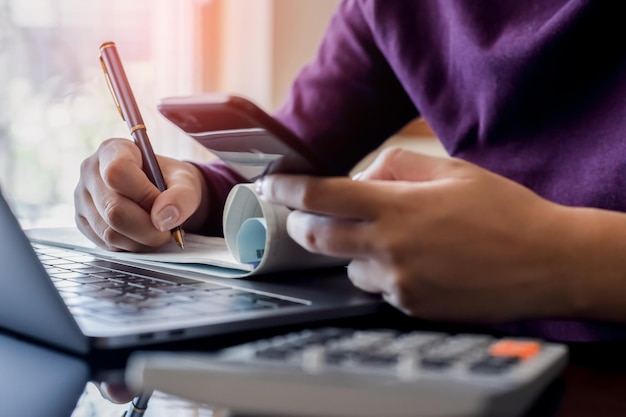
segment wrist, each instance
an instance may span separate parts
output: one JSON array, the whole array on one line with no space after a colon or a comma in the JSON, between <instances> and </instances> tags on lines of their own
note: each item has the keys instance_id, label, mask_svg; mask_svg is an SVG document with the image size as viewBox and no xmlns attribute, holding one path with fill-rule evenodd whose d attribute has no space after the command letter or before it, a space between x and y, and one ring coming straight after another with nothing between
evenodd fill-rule
<instances>
[{"instance_id":1,"label":"wrist","mask_svg":"<svg viewBox=\"0 0 626 417\"><path fill-rule=\"evenodd\" d=\"M562 206L542 199L540 205L535 205L526 218L530 219L521 230L520 240L523 244L517 278L525 284L520 287L520 307L521 311L517 318L560 318L573 317L576 313L575 299L578 288L578 283L572 273L571 259L576 257L576 250L573 243L574 239L570 236L572 229L570 224L569 207Z\"/></svg>"},{"instance_id":2,"label":"wrist","mask_svg":"<svg viewBox=\"0 0 626 417\"><path fill-rule=\"evenodd\" d=\"M563 315L567 317L616 321L626 321L626 255L626 214L591 208L560 207L556 233L559 233L558 267L554 276L562 285L562 297Z\"/></svg>"}]
</instances>

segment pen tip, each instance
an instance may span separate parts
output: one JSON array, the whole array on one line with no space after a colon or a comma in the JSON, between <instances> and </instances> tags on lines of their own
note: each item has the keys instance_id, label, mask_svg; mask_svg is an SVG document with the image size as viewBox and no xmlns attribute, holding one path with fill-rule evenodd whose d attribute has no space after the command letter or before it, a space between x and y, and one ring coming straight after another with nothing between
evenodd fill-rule
<instances>
[{"instance_id":1,"label":"pen tip","mask_svg":"<svg viewBox=\"0 0 626 417\"><path fill-rule=\"evenodd\" d=\"M183 236L182 232L180 228L176 228L176 229L172 231L172 235L175 241L180 248L180 249L184 249L184 243Z\"/></svg>"}]
</instances>

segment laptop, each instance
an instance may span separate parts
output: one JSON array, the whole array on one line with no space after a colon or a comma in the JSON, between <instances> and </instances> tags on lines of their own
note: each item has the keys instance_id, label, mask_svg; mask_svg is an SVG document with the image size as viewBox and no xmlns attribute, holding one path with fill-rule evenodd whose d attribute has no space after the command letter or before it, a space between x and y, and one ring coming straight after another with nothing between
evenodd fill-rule
<instances>
[{"instance_id":1,"label":"laptop","mask_svg":"<svg viewBox=\"0 0 626 417\"><path fill-rule=\"evenodd\" d=\"M0 333L0 370L0 386L2 390L0 397L0 416L32 416L63 417L79 415L75 410L80 397L85 391L87 382L93 380L89 362L80 357L23 341ZM86 411L83 415L89 415Z\"/></svg>"},{"instance_id":2,"label":"laptop","mask_svg":"<svg viewBox=\"0 0 626 417\"><path fill-rule=\"evenodd\" d=\"M2 236L0 243L0 328L79 354L86 354L95 350L124 349L204 337L211 337L267 328L371 314L381 310L384 304L380 297L362 292L350 284L344 268L295 272L251 280L202 277L191 272L169 272L95 256L78 251L30 241L0 192L0 229Z\"/></svg>"}]
</instances>

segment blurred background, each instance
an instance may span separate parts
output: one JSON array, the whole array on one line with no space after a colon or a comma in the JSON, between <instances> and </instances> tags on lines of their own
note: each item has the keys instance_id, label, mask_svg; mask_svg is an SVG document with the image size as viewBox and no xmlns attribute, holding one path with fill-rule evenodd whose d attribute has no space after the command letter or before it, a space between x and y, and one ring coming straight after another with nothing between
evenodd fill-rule
<instances>
[{"instance_id":1,"label":"blurred background","mask_svg":"<svg viewBox=\"0 0 626 417\"><path fill-rule=\"evenodd\" d=\"M329 20L340 0L183 0L0 0L0 187L25 226L73 225L72 193L78 178L80 162L95 150L103 139L115 136L129 137L126 127L115 108L99 64L99 45L105 41L116 41L156 151L170 156L191 159L211 159L211 155L163 119L156 110L157 99L167 96L195 94L207 91L222 91L247 96L270 112L280 105L299 69L312 59ZM420 143L428 151L440 152L440 148L424 124L417 121L399 135L425 137Z\"/></svg>"}]
</instances>

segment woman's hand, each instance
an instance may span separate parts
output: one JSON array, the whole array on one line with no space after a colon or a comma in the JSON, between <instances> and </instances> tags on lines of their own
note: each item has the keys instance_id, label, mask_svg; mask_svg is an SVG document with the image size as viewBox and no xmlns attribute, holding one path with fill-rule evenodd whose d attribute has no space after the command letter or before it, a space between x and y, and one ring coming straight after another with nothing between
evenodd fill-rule
<instances>
[{"instance_id":1,"label":"woman's hand","mask_svg":"<svg viewBox=\"0 0 626 417\"><path fill-rule=\"evenodd\" d=\"M169 189L161 193L150 181L142 170L142 158L139 150L131 141L123 139L109 139L101 144L95 153L83 161L81 166L80 179L74 192L75 210L75 220L79 230L97 245L108 250L123 251L147 251L162 245L171 239L169 230L186 222L201 224L206 213L202 208L206 206L206 185L199 171L192 164L165 157L157 158Z\"/></svg>"},{"instance_id":2,"label":"woman's hand","mask_svg":"<svg viewBox=\"0 0 626 417\"><path fill-rule=\"evenodd\" d=\"M550 316L568 314L565 282L556 278L565 274L560 269L566 250L560 243L559 214L563 208L545 200L518 184L462 160L431 157L396 148L386 151L355 181L345 178L323 178L272 174L257 184L263 196L269 201L295 208L288 218L288 230L293 239L309 251L353 259L348 268L348 276L356 286L368 292L381 293L389 303L409 314L430 319L480 321L498 321L531 316Z\"/></svg>"}]
</instances>

